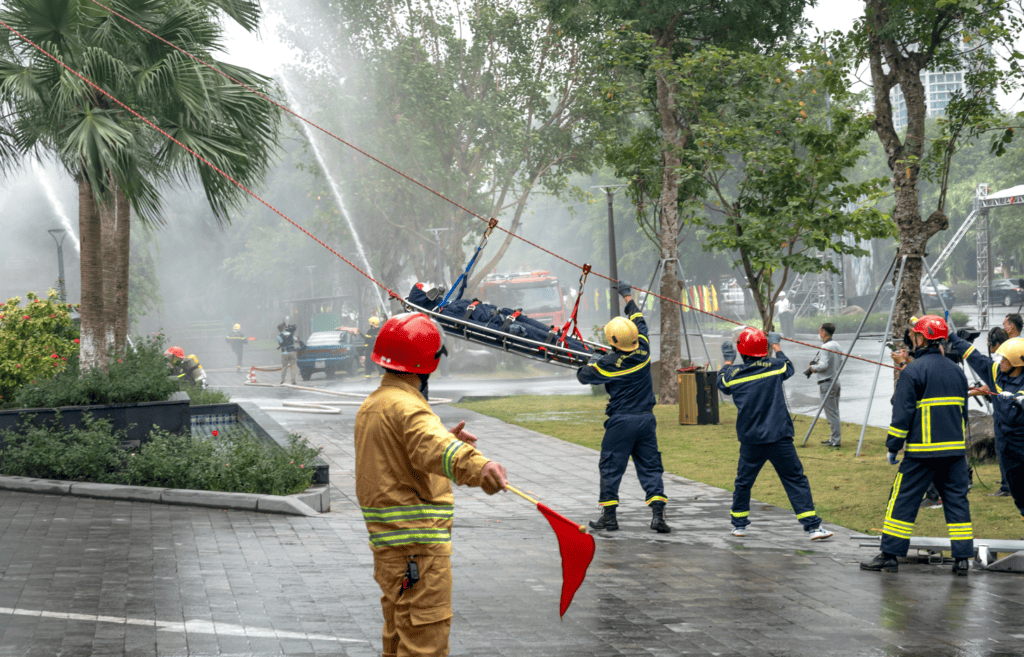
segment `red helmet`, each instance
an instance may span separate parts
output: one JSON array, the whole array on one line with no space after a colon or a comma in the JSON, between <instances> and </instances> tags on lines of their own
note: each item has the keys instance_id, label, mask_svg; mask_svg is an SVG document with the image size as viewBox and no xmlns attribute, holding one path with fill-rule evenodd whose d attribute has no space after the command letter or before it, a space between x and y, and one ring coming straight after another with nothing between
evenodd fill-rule
<instances>
[{"instance_id":1,"label":"red helmet","mask_svg":"<svg viewBox=\"0 0 1024 657\"><path fill-rule=\"evenodd\" d=\"M948 338L948 327L945 321L940 317L933 315L925 315L918 320L914 325L912 331L922 334L928 341L944 339Z\"/></svg>"},{"instance_id":2,"label":"red helmet","mask_svg":"<svg viewBox=\"0 0 1024 657\"><path fill-rule=\"evenodd\" d=\"M169 347L164 353L165 356L174 356L180 359L184 359L185 355L182 349L176 346Z\"/></svg>"},{"instance_id":3,"label":"red helmet","mask_svg":"<svg viewBox=\"0 0 1024 657\"><path fill-rule=\"evenodd\" d=\"M768 343L766 334L761 330L751 327L746 327L740 334L737 340L737 349L740 354L755 357L763 357L767 355L767 351Z\"/></svg>"},{"instance_id":4,"label":"red helmet","mask_svg":"<svg viewBox=\"0 0 1024 657\"><path fill-rule=\"evenodd\" d=\"M440 333L429 317L422 313L404 313L393 317L383 324L375 341L372 356L373 362L387 369L410 373L427 374L434 372L438 365L443 347Z\"/></svg>"}]
</instances>

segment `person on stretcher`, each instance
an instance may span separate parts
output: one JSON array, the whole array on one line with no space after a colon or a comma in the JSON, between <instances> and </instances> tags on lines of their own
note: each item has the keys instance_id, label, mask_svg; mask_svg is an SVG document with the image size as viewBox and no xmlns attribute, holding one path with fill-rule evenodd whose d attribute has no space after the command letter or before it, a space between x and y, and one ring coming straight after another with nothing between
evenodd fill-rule
<instances>
[{"instance_id":1,"label":"person on stretcher","mask_svg":"<svg viewBox=\"0 0 1024 657\"><path fill-rule=\"evenodd\" d=\"M423 283L416 283L407 298L409 302L424 309L516 336L542 343L555 344L560 334L560 328L548 326L530 318L519 310L504 308L474 300L461 299L450 302L438 311L437 306L443 300L445 292L442 288L427 289ZM575 351L591 353L592 349L579 340L567 336L563 347Z\"/></svg>"}]
</instances>

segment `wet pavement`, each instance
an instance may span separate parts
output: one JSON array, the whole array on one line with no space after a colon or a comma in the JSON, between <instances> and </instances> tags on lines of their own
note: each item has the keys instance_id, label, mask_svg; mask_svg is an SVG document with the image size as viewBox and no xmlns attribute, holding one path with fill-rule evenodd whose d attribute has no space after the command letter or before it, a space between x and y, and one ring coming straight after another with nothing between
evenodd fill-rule
<instances>
[{"instance_id":1,"label":"wet pavement","mask_svg":"<svg viewBox=\"0 0 1024 657\"><path fill-rule=\"evenodd\" d=\"M557 543L546 521L529 503L509 493L488 497L477 489L457 488L453 564L455 572L452 654L524 656L660 655L779 656L859 655L989 657L1024 655L1024 587L1019 575L973 572L966 578L952 577L949 565L905 564L897 574L863 573L856 564L872 555L839 526L832 541L810 542L790 511L754 502L746 539L729 535L729 492L675 477L666 477L672 535L651 533L642 491L630 466L621 489L620 531L597 536L597 553L586 580L563 621L557 617L561 575ZM372 558L354 492L352 433L355 408L345 408L341 415L313 415L272 411L273 418L321 446L331 466L332 512L311 518L0 492L0 655L379 655L379 590L372 578ZM597 516L597 452L450 406L436 409L449 426L464 418L479 437L482 452L507 466L512 482L579 523ZM230 392L271 409L285 399L310 401L320 395L281 388L231 387ZM475 391L501 388L495 382L431 382L434 396L453 396L460 385ZM560 380L507 384L556 389L569 385ZM213 372L214 384L235 384L238 374ZM370 389L371 383L336 381L332 386Z\"/></svg>"}]
</instances>

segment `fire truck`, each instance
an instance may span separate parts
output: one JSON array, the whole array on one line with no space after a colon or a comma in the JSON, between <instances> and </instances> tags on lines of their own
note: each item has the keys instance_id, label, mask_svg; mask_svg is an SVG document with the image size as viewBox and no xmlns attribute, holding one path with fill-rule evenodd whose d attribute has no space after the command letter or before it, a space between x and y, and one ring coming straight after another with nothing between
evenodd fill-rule
<instances>
[{"instance_id":1,"label":"fire truck","mask_svg":"<svg viewBox=\"0 0 1024 657\"><path fill-rule=\"evenodd\" d=\"M561 328L567 315L564 304L562 291L557 278L548 271L531 271L503 274L492 274L486 277L480 285L480 298L501 308L521 309L523 313L540 322Z\"/></svg>"}]
</instances>

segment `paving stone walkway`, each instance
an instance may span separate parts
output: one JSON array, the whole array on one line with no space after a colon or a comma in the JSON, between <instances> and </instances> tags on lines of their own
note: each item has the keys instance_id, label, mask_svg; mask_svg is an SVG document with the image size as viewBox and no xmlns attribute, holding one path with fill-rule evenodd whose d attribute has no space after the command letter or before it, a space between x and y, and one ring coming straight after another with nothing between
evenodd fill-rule
<instances>
[{"instance_id":1,"label":"paving stone walkway","mask_svg":"<svg viewBox=\"0 0 1024 657\"><path fill-rule=\"evenodd\" d=\"M747 538L729 536L728 492L674 477L666 480L672 535L651 533L642 493L631 467L624 478L619 532L597 536L597 555L564 621L557 614L561 575L557 543L545 520L530 504L511 494L489 497L476 489L457 488L454 540L455 594L452 655L555 656L655 655L782 656L859 655L989 657L1024 655L1024 582L1019 575L974 572L967 578L953 578L948 566L904 565L896 575L861 573L856 563L870 555L837 526L834 540L811 543L790 511L755 503ZM0 492L0 655L343 655L362 657L379 654L380 610L365 530L354 496L351 408L338 417L274 413L275 419L323 446L331 466L332 513L312 518ZM447 424L466 418L484 453L506 465L513 482L579 523L596 516L597 453L460 409L438 407Z\"/></svg>"}]
</instances>

